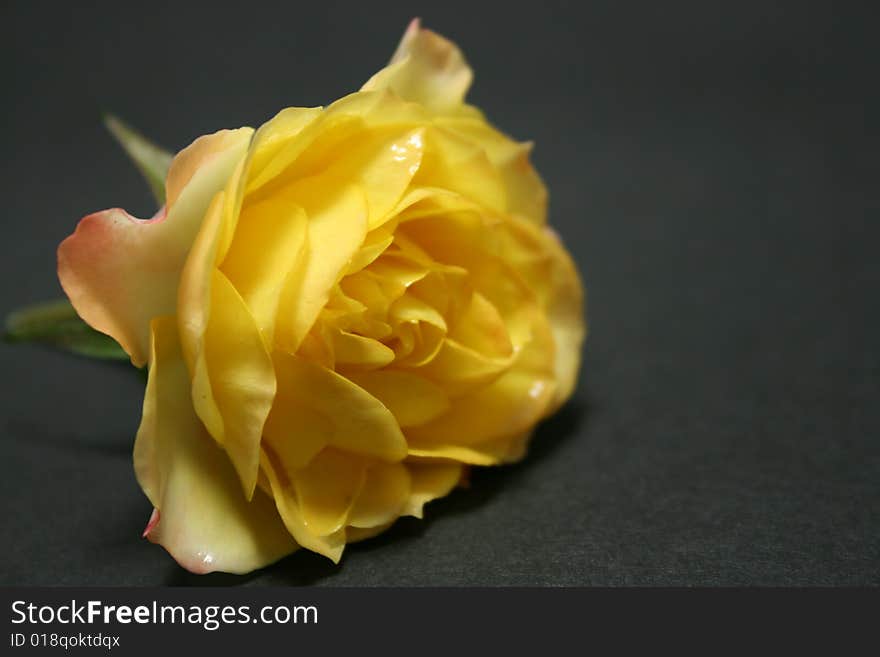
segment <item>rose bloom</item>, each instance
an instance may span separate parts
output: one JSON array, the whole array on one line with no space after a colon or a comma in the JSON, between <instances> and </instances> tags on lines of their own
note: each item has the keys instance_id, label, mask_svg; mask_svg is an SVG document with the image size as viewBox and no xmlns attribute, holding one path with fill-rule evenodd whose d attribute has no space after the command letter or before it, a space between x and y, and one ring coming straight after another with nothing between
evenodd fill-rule
<instances>
[{"instance_id":1,"label":"rose bloom","mask_svg":"<svg viewBox=\"0 0 880 657\"><path fill-rule=\"evenodd\" d=\"M473 74L455 45L413 22L388 66L355 92L324 108L287 108L259 128L222 131L199 138L175 156L166 180L166 205L150 220L138 220L119 208L88 215L58 248L59 280L85 322L116 339L136 365L150 368L141 421L133 452L136 477L155 509L145 534L192 572L246 572L275 561L300 546L339 561L346 543L382 533L401 515L421 517L424 503L450 493L468 466L501 464L522 458L535 423L556 410L573 392L584 333L582 288L573 262L546 223L547 192L529 160L530 144L517 143L491 126L479 110L463 102Z\"/></svg>"}]
</instances>

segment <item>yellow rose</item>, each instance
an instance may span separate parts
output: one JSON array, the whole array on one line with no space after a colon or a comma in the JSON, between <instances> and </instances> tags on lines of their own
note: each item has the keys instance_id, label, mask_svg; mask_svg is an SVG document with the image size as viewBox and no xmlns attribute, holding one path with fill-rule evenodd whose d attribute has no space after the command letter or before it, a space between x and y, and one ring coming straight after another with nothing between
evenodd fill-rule
<instances>
[{"instance_id":1,"label":"yellow rose","mask_svg":"<svg viewBox=\"0 0 880 657\"><path fill-rule=\"evenodd\" d=\"M455 45L413 22L390 63L356 92L324 108L287 108L257 130L244 128L202 136L175 157L166 179L166 206L151 220L137 220L118 208L87 216L59 248L59 278L82 319L120 342L136 365L150 367L142 417L133 452L137 479L156 509L145 533L191 572L245 572L266 565L302 546L338 561L346 543L378 534L403 515L421 517L424 503L449 493L468 465L492 465L521 458L534 425L571 396L584 332L581 284L572 261L546 223L546 189L529 162L530 145L515 142L492 127L478 110L463 102L473 74Z\"/></svg>"}]
</instances>

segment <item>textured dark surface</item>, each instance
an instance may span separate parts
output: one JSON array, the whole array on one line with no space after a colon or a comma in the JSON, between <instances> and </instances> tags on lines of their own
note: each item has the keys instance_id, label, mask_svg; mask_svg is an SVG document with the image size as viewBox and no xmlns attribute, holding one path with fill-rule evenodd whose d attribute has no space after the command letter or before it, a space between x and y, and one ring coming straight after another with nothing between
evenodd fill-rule
<instances>
[{"instance_id":1,"label":"textured dark surface","mask_svg":"<svg viewBox=\"0 0 880 657\"><path fill-rule=\"evenodd\" d=\"M140 412L142 381L123 366L96 363L31 347L0 345L0 516L0 583L7 584L531 584L880 584L880 383L877 153L876 54L870 21L837 5L761 3L599 3L491 9L478 4L246 3L247 10L194 10L186 3L18 3L2 7L3 150L0 311L59 295L53 250L82 214L121 205L144 217L152 212L146 189L99 123L99 109L111 109L167 147L180 148L197 135L224 127L259 124L285 105L322 105L356 88L384 63L412 14L459 42L477 72L471 99L509 134L536 142L535 160L551 190L551 219L574 254L588 287L591 330L579 389L569 406L539 429L529 458L517 466L474 473L472 486L428 507L427 521L403 520L384 536L350 548L340 566L303 552L251 577L196 577L181 571L162 549L138 538L151 510L134 479L129 455Z\"/></svg>"}]
</instances>

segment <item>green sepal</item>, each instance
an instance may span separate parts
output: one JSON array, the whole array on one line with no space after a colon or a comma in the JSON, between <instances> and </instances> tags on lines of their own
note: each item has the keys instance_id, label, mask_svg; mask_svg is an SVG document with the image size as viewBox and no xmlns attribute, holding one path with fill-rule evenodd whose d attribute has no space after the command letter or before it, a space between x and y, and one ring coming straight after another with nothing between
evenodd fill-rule
<instances>
[{"instance_id":1,"label":"green sepal","mask_svg":"<svg viewBox=\"0 0 880 657\"><path fill-rule=\"evenodd\" d=\"M157 202L160 207L165 204L165 182L168 170L173 158L173 154L157 146L147 139L140 133L129 126L116 116L106 113L103 118L105 125L133 161L148 183Z\"/></svg>"},{"instance_id":2,"label":"green sepal","mask_svg":"<svg viewBox=\"0 0 880 657\"><path fill-rule=\"evenodd\" d=\"M118 343L109 336L94 330L79 317L68 300L55 301L31 305L9 314L6 318L4 340L8 342L26 342L39 343L87 357L114 360L129 360L129 356Z\"/></svg>"}]
</instances>

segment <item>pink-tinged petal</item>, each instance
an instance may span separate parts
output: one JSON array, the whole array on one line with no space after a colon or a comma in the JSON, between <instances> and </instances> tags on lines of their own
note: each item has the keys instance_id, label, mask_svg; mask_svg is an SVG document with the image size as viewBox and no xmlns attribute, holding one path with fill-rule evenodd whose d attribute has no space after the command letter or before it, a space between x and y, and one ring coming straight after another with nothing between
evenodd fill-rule
<instances>
[{"instance_id":1,"label":"pink-tinged petal","mask_svg":"<svg viewBox=\"0 0 880 657\"><path fill-rule=\"evenodd\" d=\"M273 562L297 548L296 544L284 526L270 497L258 489L250 502L244 497L238 477L227 456L206 431L193 410L189 395L190 385L189 374L182 357L174 318L164 317L153 320L151 362L141 425L135 442L134 463L138 481L156 509L145 534L150 541L161 544L184 568L195 573L218 572L245 573Z\"/></svg>"},{"instance_id":2,"label":"pink-tinged petal","mask_svg":"<svg viewBox=\"0 0 880 657\"><path fill-rule=\"evenodd\" d=\"M58 273L61 284L80 316L93 327L117 340L137 366L145 365L149 351L149 327L151 318L175 312L177 286L187 254L213 196L221 189L244 154L252 132L248 127L234 131L224 131L200 138L176 157L169 173L169 204L151 220L140 220L117 208L90 215L81 220L75 232L61 243L58 250Z\"/></svg>"},{"instance_id":3,"label":"pink-tinged petal","mask_svg":"<svg viewBox=\"0 0 880 657\"><path fill-rule=\"evenodd\" d=\"M129 355L136 366L144 366L147 356L149 320L156 314L173 312L173 294L170 304L165 290L173 289L179 274L175 256L179 256L182 249L174 249L174 243L157 250L154 244L166 241L158 228L166 223L164 208L153 220L145 221L134 218L122 209L114 208L86 216L80 221L74 234L64 240L58 248L58 272L61 285L79 315L94 328L113 337Z\"/></svg>"},{"instance_id":4,"label":"pink-tinged petal","mask_svg":"<svg viewBox=\"0 0 880 657\"><path fill-rule=\"evenodd\" d=\"M154 508L146 526L142 533L142 537L144 538L148 537L150 533L155 527L158 523L160 519L160 513L158 509Z\"/></svg>"},{"instance_id":5,"label":"pink-tinged petal","mask_svg":"<svg viewBox=\"0 0 880 657\"><path fill-rule=\"evenodd\" d=\"M170 207L174 206L184 190L193 179L195 175L200 173L214 161L226 154L242 156L250 143L254 131L250 128L243 128L236 130L222 130L215 133L199 137L177 155L171 163L166 180L166 204ZM239 160L233 157L231 162L227 162L221 167L226 174L223 183Z\"/></svg>"},{"instance_id":6,"label":"pink-tinged petal","mask_svg":"<svg viewBox=\"0 0 880 657\"><path fill-rule=\"evenodd\" d=\"M414 19L410 24L388 66L377 73L362 87L362 91L389 89L406 100L420 103L430 110L441 113L450 111L461 105L473 79L473 73L457 46L445 38L429 30L422 29L418 19Z\"/></svg>"}]
</instances>

